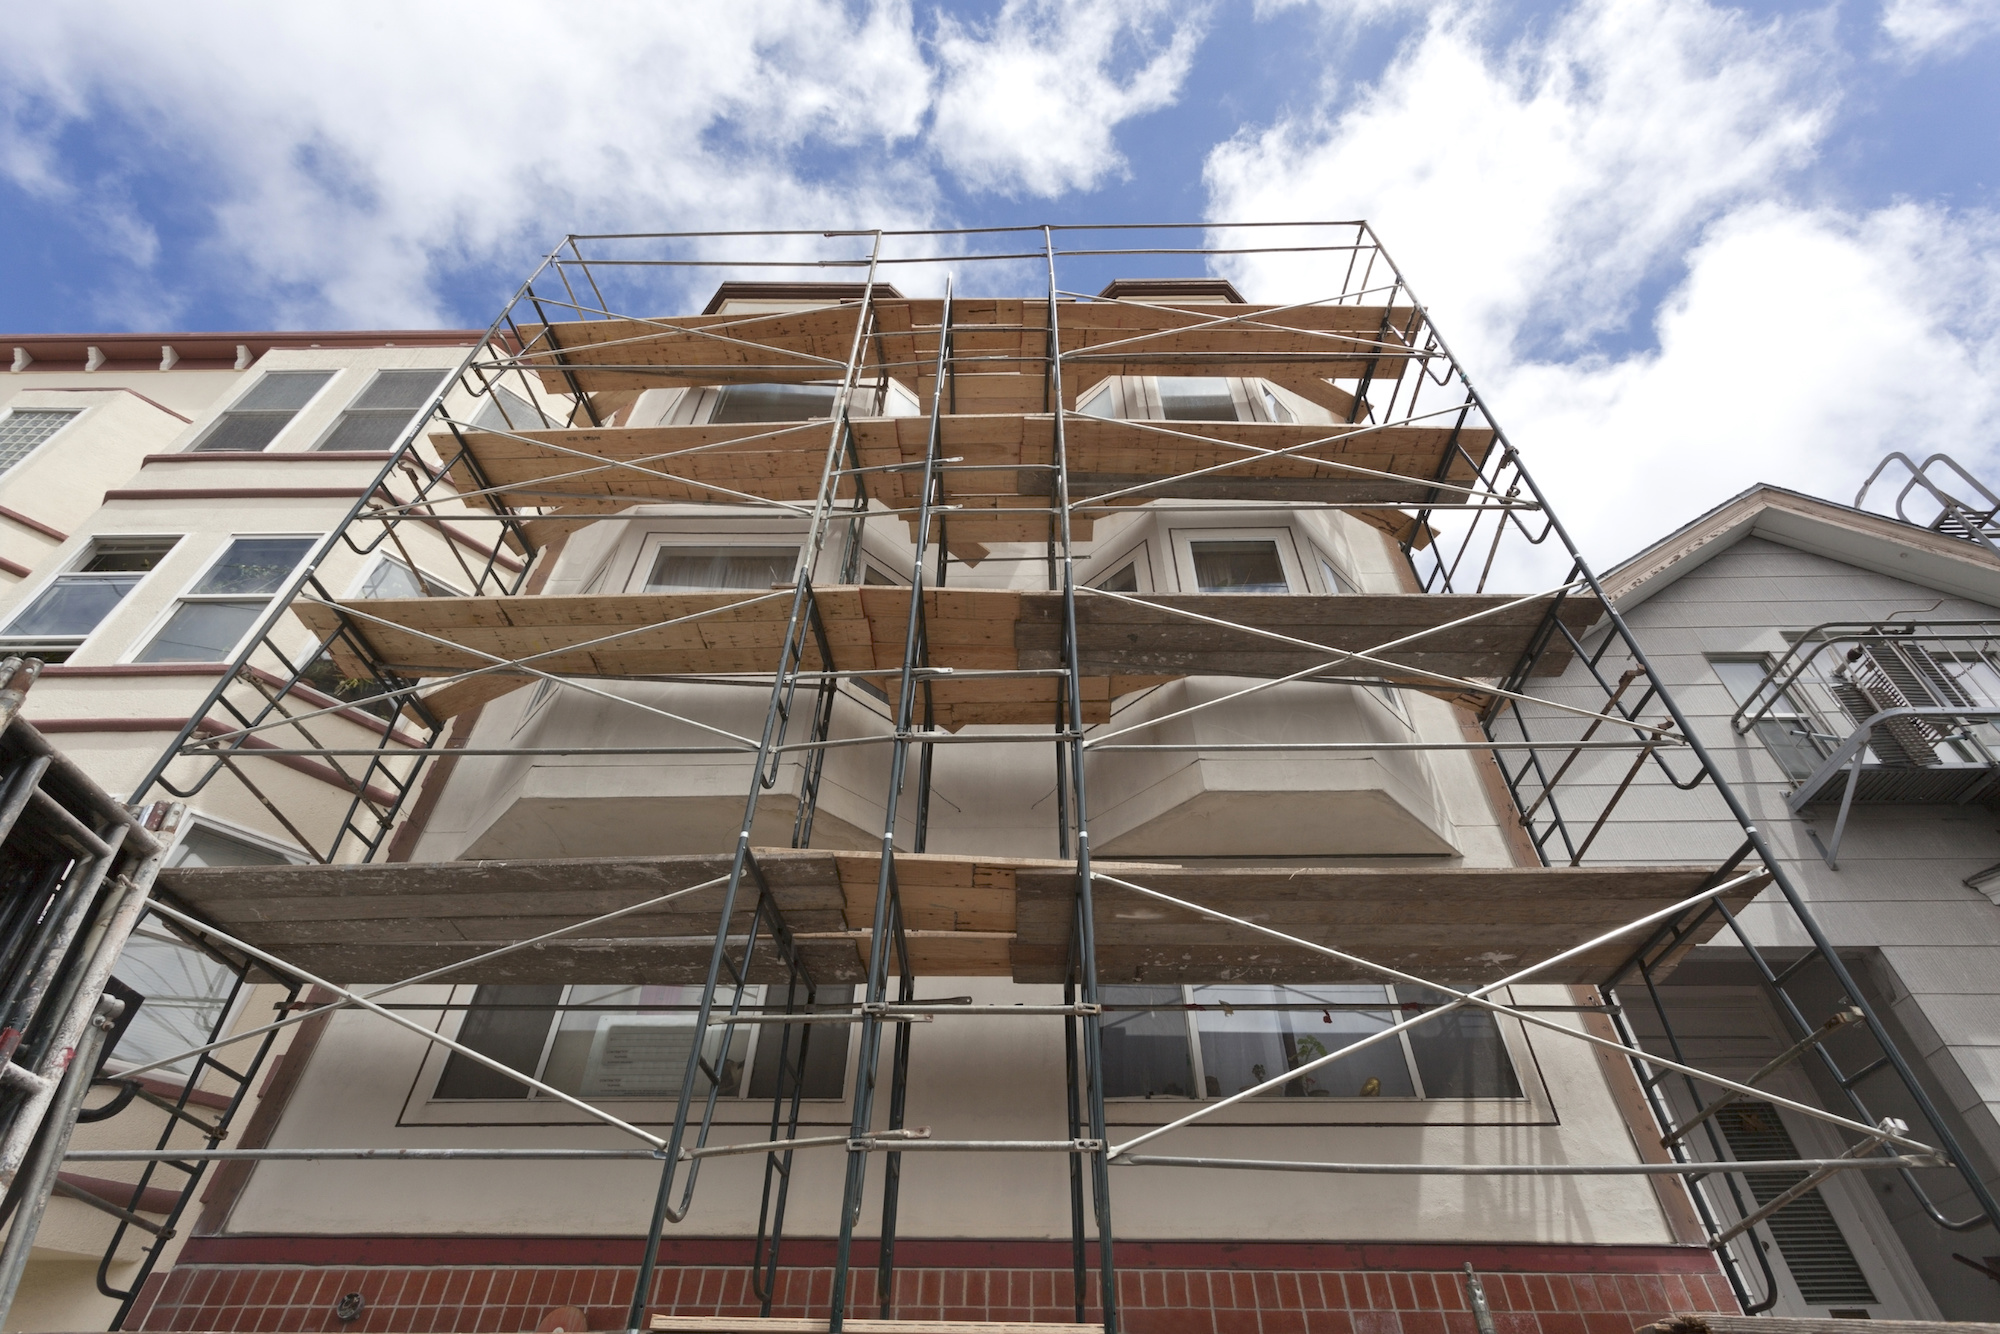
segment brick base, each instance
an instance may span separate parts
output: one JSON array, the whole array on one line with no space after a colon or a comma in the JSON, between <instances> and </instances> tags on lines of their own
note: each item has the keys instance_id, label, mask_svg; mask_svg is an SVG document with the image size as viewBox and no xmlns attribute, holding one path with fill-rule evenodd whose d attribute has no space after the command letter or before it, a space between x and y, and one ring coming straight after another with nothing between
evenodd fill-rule
<instances>
[{"instance_id":1,"label":"brick base","mask_svg":"<svg viewBox=\"0 0 2000 1334\"><path fill-rule=\"evenodd\" d=\"M635 1272L625 1265L257 1265L192 1263L153 1281L151 1299L127 1328L166 1331L326 1331L344 1334L507 1334L532 1330L555 1306L581 1307L595 1330L623 1329ZM1475 1334L1461 1273L1450 1269L1249 1268L1229 1263L1229 1247L1210 1245L1218 1267L1139 1265L1119 1270L1121 1325L1132 1334ZM1712 1260L1621 1272L1592 1265L1591 1272L1481 1272L1498 1334L1625 1334L1671 1310L1735 1312L1736 1304ZM898 1319L1068 1321L1075 1317L1070 1269L911 1266L898 1268L894 1314ZM755 1316L759 1310L746 1265L674 1264L658 1270L650 1305L656 1313ZM830 1297L831 1267L806 1265L780 1270L772 1315L824 1315ZM857 1265L850 1278L855 1316L877 1315L874 1270ZM359 1318L343 1325L333 1312L341 1295L359 1292L366 1304ZM1086 1319L1100 1320L1095 1273L1086 1288Z\"/></svg>"}]
</instances>

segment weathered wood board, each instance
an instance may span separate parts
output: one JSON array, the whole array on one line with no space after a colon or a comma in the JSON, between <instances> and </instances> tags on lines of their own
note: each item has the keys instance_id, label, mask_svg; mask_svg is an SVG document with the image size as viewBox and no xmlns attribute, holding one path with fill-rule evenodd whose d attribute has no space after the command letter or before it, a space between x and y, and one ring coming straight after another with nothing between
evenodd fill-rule
<instances>
[{"instance_id":1,"label":"weathered wood board","mask_svg":"<svg viewBox=\"0 0 2000 1334\"><path fill-rule=\"evenodd\" d=\"M217 927L327 979L349 984L390 982L728 875L730 859L719 855L320 866L177 868L160 873L160 892ZM1424 977L1449 982L1489 981L1692 895L1708 877L1701 867L1216 870L1157 863L1105 862L1096 871ZM1067 968L1076 889L1074 863L1029 859L907 854L894 862L914 973L935 976L1007 976L1023 982L1060 982ZM1252 981L1323 982L1377 980L1380 974L1167 904L1099 879L1094 890L1100 979L1107 984ZM711 886L581 932L471 966L453 976L460 982L694 983L705 977L725 890ZM882 864L875 854L758 849L754 863L818 982L862 981ZM1641 930L1565 963L1540 979L1571 984L1602 980L1629 957L1646 933ZM757 878L750 876L732 906L730 933L745 936L758 901ZM752 961L752 980L778 981L782 973L767 945ZM1732 908L1749 902L1755 883L1729 895ZM1721 923L1684 941L1683 953Z\"/></svg>"}]
</instances>

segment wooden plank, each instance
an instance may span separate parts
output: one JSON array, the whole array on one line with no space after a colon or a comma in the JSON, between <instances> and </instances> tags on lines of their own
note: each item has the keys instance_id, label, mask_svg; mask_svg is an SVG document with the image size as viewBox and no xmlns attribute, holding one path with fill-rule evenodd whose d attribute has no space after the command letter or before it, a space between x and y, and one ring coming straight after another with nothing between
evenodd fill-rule
<instances>
[{"instance_id":1,"label":"wooden plank","mask_svg":"<svg viewBox=\"0 0 2000 1334\"><path fill-rule=\"evenodd\" d=\"M1462 868L1337 868L1293 870L1162 868L1124 874L1106 864L1103 873L1419 976L1447 982L1489 981L1690 896L1708 880L1702 867ZM1382 981L1379 973L1101 881L1094 887L1099 975L1107 983ZM1055 869L1024 868L1017 873L1015 978L1024 982L1061 982L1067 969L1075 898L1075 874ZM1630 956L1644 936L1637 932L1597 948L1537 978L1543 982L1585 984L1603 980ZM1740 910L1762 886L1753 881L1725 899ZM1718 916L1690 939L1705 940L1723 925Z\"/></svg>"},{"instance_id":2,"label":"wooden plank","mask_svg":"<svg viewBox=\"0 0 2000 1334\"><path fill-rule=\"evenodd\" d=\"M1102 1334L1103 1325L1054 1322L895 1320L847 1318L842 1327L857 1334ZM651 1316L650 1329L681 1334L826 1334L830 1323L824 1318L693 1316Z\"/></svg>"},{"instance_id":3,"label":"wooden plank","mask_svg":"<svg viewBox=\"0 0 2000 1334\"><path fill-rule=\"evenodd\" d=\"M161 872L160 891L228 931L324 976L352 982L388 982L724 875L730 859L710 855L329 866L176 868ZM1486 981L1687 897L1707 879L1700 867L1211 869L1162 863L1103 862L1100 872L1439 981ZM1075 883L1074 864L1040 859L903 854L895 861L915 972L935 976L1010 976L1021 982L1060 982L1068 961ZM1377 981L1371 971L1099 881L1095 891L1100 975L1108 982ZM471 967L456 980L487 983L554 981L692 983L705 976L723 893L709 888L663 907ZM863 973L881 864L873 854L758 849L755 864L821 982L857 981ZM1542 980L1579 983L1602 981L1630 955L1636 935L1593 949ZM753 876L738 893L731 934L747 932L757 890ZM766 949L752 965L756 981L779 980ZM1728 896L1738 909L1761 887L1753 882ZM1689 940L1707 939L1720 918Z\"/></svg>"},{"instance_id":4,"label":"wooden plank","mask_svg":"<svg viewBox=\"0 0 2000 1334\"><path fill-rule=\"evenodd\" d=\"M1078 600L1078 648L1083 672L1091 679L1188 675L1279 676L1332 659L1319 647L1296 647L1254 632L1267 630L1334 651L1368 651L1385 642L1423 634L1407 646L1383 652L1383 662L1460 677L1498 677L1513 671L1543 625L1551 599L1519 602L1502 595L1151 595L1134 600L1084 590ZM366 600L353 603L356 630L387 669L409 677L443 676L531 656L539 670L574 675L646 675L768 671L777 665L791 598L732 592ZM963 588L926 591L931 665L967 670L1059 667L1062 598L1047 592ZM829 587L816 591L837 669L860 670L900 666L909 595L893 587ZM1595 599L1571 594L1562 604L1562 620L1579 635L1601 614ZM322 638L340 627L339 611L318 603L296 603L292 611ZM966 681L938 685L952 700L1002 702L1014 695L985 693L1003 683ZM1535 668L1538 675L1558 675L1568 662L1567 640L1556 637ZM368 669L350 645L338 641L331 652L342 672L365 677ZM1365 664L1352 669L1415 682L1423 677ZM819 667L817 643L808 643L806 664ZM1421 634L1484 612L1477 621ZM623 626L631 631L603 644Z\"/></svg>"}]
</instances>

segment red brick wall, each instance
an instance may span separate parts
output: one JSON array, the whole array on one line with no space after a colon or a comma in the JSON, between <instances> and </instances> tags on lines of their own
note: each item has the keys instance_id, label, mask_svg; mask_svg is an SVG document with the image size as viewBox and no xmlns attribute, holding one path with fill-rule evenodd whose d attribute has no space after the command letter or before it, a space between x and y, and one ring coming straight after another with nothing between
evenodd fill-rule
<instances>
[{"instance_id":1,"label":"red brick wall","mask_svg":"<svg viewBox=\"0 0 2000 1334\"><path fill-rule=\"evenodd\" d=\"M1193 1243L1162 1247L1120 1247L1122 1326L1132 1334L1475 1334L1462 1279L1445 1254L1412 1256L1402 1252L1449 1252L1479 1267L1500 1334L1624 1334L1672 1310L1735 1311L1726 1283L1706 1253L1652 1248L1506 1248L1392 1247L1387 1257L1344 1246L1231 1247ZM127 1328L182 1331L322 1331L495 1334L532 1330L556 1306L585 1308L593 1329L622 1329L635 1271L627 1264L375 1264L205 1263L197 1260L153 1281L150 1303ZM914 1263L943 1257L920 1253L898 1268L895 1315L901 1319L1066 1321L1074 1318L1071 1270L1052 1267L1046 1244L1022 1243L1020 1259L1043 1262L1019 1267ZM746 1263L665 1264L657 1274L651 1308L676 1314L757 1315ZM772 1315L822 1315L826 1310L832 1270L822 1263L782 1269ZM852 1270L853 1314L876 1315L873 1255ZM360 1318L344 1326L333 1313L335 1302L354 1291L367 1302ZM1428 1259L1436 1268L1376 1267L1370 1259ZM1303 1252L1307 1265L1261 1267L1253 1261L1297 1258L1266 1251ZM1087 1319L1098 1320L1096 1275L1087 1286ZM1207 1264L1186 1263L1205 1251Z\"/></svg>"}]
</instances>

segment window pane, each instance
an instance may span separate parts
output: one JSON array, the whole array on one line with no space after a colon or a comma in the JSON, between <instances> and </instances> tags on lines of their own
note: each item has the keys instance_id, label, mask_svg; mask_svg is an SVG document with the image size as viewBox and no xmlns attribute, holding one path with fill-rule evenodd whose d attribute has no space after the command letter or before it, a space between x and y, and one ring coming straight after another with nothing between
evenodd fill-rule
<instances>
[{"instance_id":1,"label":"window pane","mask_svg":"<svg viewBox=\"0 0 2000 1334\"><path fill-rule=\"evenodd\" d=\"M1322 574L1329 592L1340 595L1348 595L1356 591L1352 584L1342 576L1332 562L1322 555L1319 559Z\"/></svg>"},{"instance_id":2,"label":"window pane","mask_svg":"<svg viewBox=\"0 0 2000 1334\"><path fill-rule=\"evenodd\" d=\"M1136 570L1136 563L1129 563L1097 583L1094 587L1106 591L1124 593L1135 593L1139 591Z\"/></svg>"},{"instance_id":3,"label":"window pane","mask_svg":"<svg viewBox=\"0 0 2000 1334\"><path fill-rule=\"evenodd\" d=\"M260 602L185 602L180 605L157 636L138 657L139 662L191 661L223 661L255 623L267 604Z\"/></svg>"},{"instance_id":4,"label":"window pane","mask_svg":"<svg viewBox=\"0 0 2000 1334\"><path fill-rule=\"evenodd\" d=\"M401 410L405 418L423 406L444 379L445 372L434 370L395 370L379 372L351 406L356 410Z\"/></svg>"},{"instance_id":5,"label":"window pane","mask_svg":"<svg viewBox=\"0 0 2000 1334\"><path fill-rule=\"evenodd\" d=\"M1314 987L1221 985L1194 988L1194 1000L1201 1005L1234 1009L1199 1012L1197 1020L1208 1097L1228 1096L1255 1086L1391 1026L1396 1020L1394 1011L1333 1010L1331 1004L1387 1002L1386 988L1366 985L1335 985ZM1285 1097L1411 1097L1415 1092L1401 1043L1391 1038L1281 1086ZM1248 1009L1244 1006L1285 1004L1328 1005L1321 1011L1286 1009Z\"/></svg>"},{"instance_id":6,"label":"window pane","mask_svg":"<svg viewBox=\"0 0 2000 1334\"><path fill-rule=\"evenodd\" d=\"M1079 403L1077 410L1082 414L1104 419L1114 419L1116 415L1117 401L1117 385L1109 385Z\"/></svg>"},{"instance_id":7,"label":"window pane","mask_svg":"<svg viewBox=\"0 0 2000 1334\"><path fill-rule=\"evenodd\" d=\"M459 1029L458 1042L519 1072L534 1076L563 990L561 986L479 986ZM433 1096L439 1099L524 1099L529 1095L528 1087L455 1052L449 1056Z\"/></svg>"},{"instance_id":8,"label":"window pane","mask_svg":"<svg viewBox=\"0 0 2000 1334\"><path fill-rule=\"evenodd\" d=\"M1266 410L1271 420L1278 423L1291 423L1296 421L1295 414L1278 396L1270 386L1265 385L1262 390Z\"/></svg>"},{"instance_id":9,"label":"window pane","mask_svg":"<svg viewBox=\"0 0 2000 1334\"><path fill-rule=\"evenodd\" d=\"M495 386L472 419L473 426L493 430L509 430L516 431L547 428L553 424L537 406L503 386Z\"/></svg>"},{"instance_id":10,"label":"window pane","mask_svg":"<svg viewBox=\"0 0 2000 1334\"><path fill-rule=\"evenodd\" d=\"M315 448L320 451L386 451L392 449L409 423L411 414L406 412L364 412L350 411L343 414L333 429Z\"/></svg>"},{"instance_id":11,"label":"window pane","mask_svg":"<svg viewBox=\"0 0 2000 1334\"><path fill-rule=\"evenodd\" d=\"M580 1097L673 1097L679 1093L695 1035L693 1011L637 1012L638 1006L692 1006L700 1002L699 986L578 986L570 988L569 1004L636 1007L631 1010L566 1010L559 1021L545 1068L544 1082ZM722 1059L722 1028L710 1029L703 1051L711 1069L720 1069L723 1096L736 1095L749 1040L749 1025L738 1028L726 1059ZM709 1080L698 1074L696 1095L706 1096Z\"/></svg>"},{"instance_id":12,"label":"window pane","mask_svg":"<svg viewBox=\"0 0 2000 1334\"><path fill-rule=\"evenodd\" d=\"M797 421L831 416L837 391L837 386L791 384L730 385L721 389L709 419L713 423L744 423Z\"/></svg>"},{"instance_id":13,"label":"window pane","mask_svg":"<svg viewBox=\"0 0 2000 1334\"><path fill-rule=\"evenodd\" d=\"M271 849L197 824L188 831L175 852L173 864L178 867L201 867L287 864L291 859Z\"/></svg>"},{"instance_id":14,"label":"window pane","mask_svg":"<svg viewBox=\"0 0 2000 1334\"><path fill-rule=\"evenodd\" d=\"M9 469L46 441L78 414L75 410L17 410L0 419L0 473Z\"/></svg>"},{"instance_id":15,"label":"window pane","mask_svg":"<svg viewBox=\"0 0 2000 1334\"><path fill-rule=\"evenodd\" d=\"M172 540L148 541L113 540L98 540L87 559L79 568L82 572L141 572L153 569L175 544Z\"/></svg>"},{"instance_id":16,"label":"window pane","mask_svg":"<svg viewBox=\"0 0 2000 1334\"><path fill-rule=\"evenodd\" d=\"M232 413L224 415L195 447L195 452L258 452L264 450L289 423L295 413Z\"/></svg>"},{"instance_id":17,"label":"window pane","mask_svg":"<svg viewBox=\"0 0 2000 1334\"><path fill-rule=\"evenodd\" d=\"M311 538L240 538L233 540L222 557L190 591L190 595L270 594L279 591L287 577L314 543Z\"/></svg>"},{"instance_id":18,"label":"window pane","mask_svg":"<svg viewBox=\"0 0 2000 1334\"><path fill-rule=\"evenodd\" d=\"M1426 1098L1518 1098L1522 1093L1493 1014L1466 1006L1421 1023L1410 1030L1411 1047ZM1439 1004L1447 1003L1452 997L1433 989L1399 984L1395 992L1399 1000Z\"/></svg>"},{"instance_id":19,"label":"window pane","mask_svg":"<svg viewBox=\"0 0 2000 1334\"><path fill-rule=\"evenodd\" d=\"M311 399L333 376L333 371L312 371L308 372L275 372L267 374L232 407L232 411L271 410L287 410L294 412L306 405Z\"/></svg>"},{"instance_id":20,"label":"window pane","mask_svg":"<svg viewBox=\"0 0 2000 1334\"><path fill-rule=\"evenodd\" d=\"M1156 1011L1106 1011L1101 1023L1104 1092L1106 1097L1195 1097L1195 1085L1183 994L1180 987L1101 986L1100 1001L1108 1005L1166 1005L1174 1008Z\"/></svg>"},{"instance_id":21,"label":"window pane","mask_svg":"<svg viewBox=\"0 0 2000 1334\"><path fill-rule=\"evenodd\" d=\"M1186 421L1234 421L1239 418L1227 379L1210 377L1159 377L1157 381L1164 419Z\"/></svg>"},{"instance_id":22,"label":"window pane","mask_svg":"<svg viewBox=\"0 0 2000 1334\"><path fill-rule=\"evenodd\" d=\"M644 591L650 592L683 589L768 591L773 585L792 582L798 558L798 547L744 547L664 547L657 553Z\"/></svg>"},{"instance_id":23,"label":"window pane","mask_svg":"<svg viewBox=\"0 0 2000 1334\"><path fill-rule=\"evenodd\" d=\"M1801 779L1812 775L1825 753L1812 737L1810 722L1789 695L1781 695L1773 703L1753 729L1767 750L1790 778ZM1769 670L1763 660L1711 660L1711 668L1740 706L1755 697Z\"/></svg>"},{"instance_id":24,"label":"window pane","mask_svg":"<svg viewBox=\"0 0 2000 1334\"><path fill-rule=\"evenodd\" d=\"M83 636L91 632L141 580L141 575L89 575L73 574L58 577L8 624L5 632L11 636L39 635Z\"/></svg>"},{"instance_id":25,"label":"window pane","mask_svg":"<svg viewBox=\"0 0 2000 1334\"><path fill-rule=\"evenodd\" d=\"M845 1096L850 1025L802 1025L790 1031L790 1057L795 1066L801 1038L810 1028L811 1040L806 1046L803 1097L819 1099L839 1099ZM778 1093L778 1069L786 1030L781 1026L764 1024L760 1028L749 1088L751 1098L772 1098ZM852 1004L855 990L853 986L821 986L817 993L817 1004L837 1006ZM782 989L773 986L765 991L770 1003L782 1003ZM788 1077L785 1090L789 1093L792 1085Z\"/></svg>"},{"instance_id":26,"label":"window pane","mask_svg":"<svg viewBox=\"0 0 2000 1334\"><path fill-rule=\"evenodd\" d=\"M1195 541L1190 544L1198 590L1212 593L1261 593L1284 594L1290 592L1275 542L1267 540L1250 541Z\"/></svg>"},{"instance_id":27,"label":"window pane","mask_svg":"<svg viewBox=\"0 0 2000 1334\"><path fill-rule=\"evenodd\" d=\"M124 1069L140 1065L207 1042L228 1001L236 979L232 971L195 948L151 926L141 926L129 938L115 969L118 979L145 997L111 1056ZM194 1062L192 1058L159 1071L185 1077ZM205 864L183 859L182 865Z\"/></svg>"},{"instance_id":28,"label":"window pane","mask_svg":"<svg viewBox=\"0 0 2000 1334\"><path fill-rule=\"evenodd\" d=\"M364 598L415 598L427 596L453 596L458 591L427 574L420 575L401 562L390 558L383 558L364 582L358 596Z\"/></svg>"}]
</instances>

